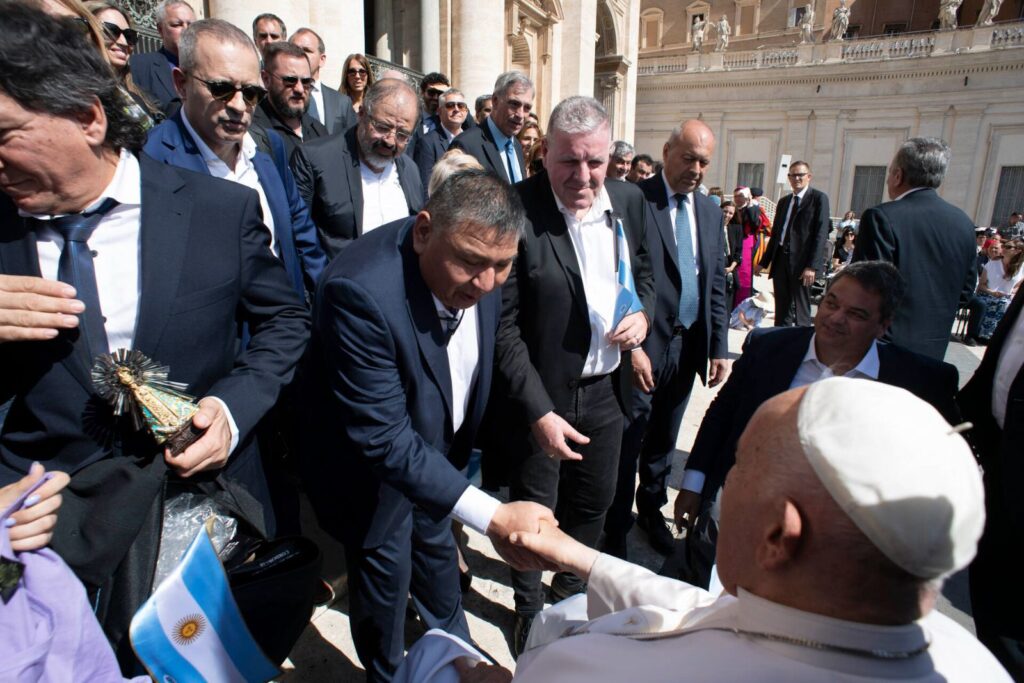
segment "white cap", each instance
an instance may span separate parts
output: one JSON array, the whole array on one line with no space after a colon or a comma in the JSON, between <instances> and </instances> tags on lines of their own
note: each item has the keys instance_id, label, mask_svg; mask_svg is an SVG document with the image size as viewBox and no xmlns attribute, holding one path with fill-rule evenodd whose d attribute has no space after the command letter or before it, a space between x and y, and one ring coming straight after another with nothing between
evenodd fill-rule
<instances>
[{"instance_id":1,"label":"white cap","mask_svg":"<svg viewBox=\"0 0 1024 683\"><path fill-rule=\"evenodd\" d=\"M946 575L967 565L973 559L984 524L984 496L979 469L966 442L931 405L900 388L869 380L838 377L811 384L800 403L797 421L798 438L807 459L831 497L876 547L894 563L911 574L926 580Z\"/></svg>"}]
</instances>

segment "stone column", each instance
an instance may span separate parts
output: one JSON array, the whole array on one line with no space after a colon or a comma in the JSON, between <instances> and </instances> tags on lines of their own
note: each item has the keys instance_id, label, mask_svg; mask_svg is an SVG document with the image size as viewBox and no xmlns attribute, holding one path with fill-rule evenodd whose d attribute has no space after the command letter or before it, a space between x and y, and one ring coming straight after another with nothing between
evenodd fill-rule
<instances>
[{"instance_id":1,"label":"stone column","mask_svg":"<svg viewBox=\"0 0 1024 683\"><path fill-rule=\"evenodd\" d=\"M392 46L394 35L394 28L392 0L374 0L374 41L373 52L375 56L383 60L392 61Z\"/></svg>"},{"instance_id":2,"label":"stone column","mask_svg":"<svg viewBox=\"0 0 1024 683\"><path fill-rule=\"evenodd\" d=\"M563 4L564 19L557 28L562 35L560 56L561 68L561 91L555 94L554 101L559 101L571 95L593 95L597 20L596 0L566 0Z\"/></svg>"},{"instance_id":3,"label":"stone column","mask_svg":"<svg viewBox=\"0 0 1024 683\"><path fill-rule=\"evenodd\" d=\"M505 70L505 36L506 32L503 0L453 0L452 5L452 72L449 76L455 86L465 93L467 101L471 102L479 95L491 93L497 76ZM496 44L496 36L500 36L501 44Z\"/></svg>"},{"instance_id":4,"label":"stone column","mask_svg":"<svg viewBox=\"0 0 1024 683\"><path fill-rule=\"evenodd\" d=\"M420 24L419 32L420 46L420 61L419 68L424 73L440 71L441 67L440 24L440 0L420 0L419 4Z\"/></svg>"},{"instance_id":5,"label":"stone column","mask_svg":"<svg viewBox=\"0 0 1024 683\"><path fill-rule=\"evenodd\" d=\"M334 0L330 3L313 0L310 4L310 26L322 36L327 49L327 62L321 73L322 81L333 88L341 84L344 61L348 54L365 52L365 20L362 0Z\"/></svg>"},{"instance_id":6,"label":"stone column","mask_svg":"<svg viewBox=\"0 0 1024 683\"><path fill-rule=\"evenodd\" d=\"M239 0L208 0L207 5L209 11L207 16L224 20L236 25L251 37L252 33L252 20L260 12L253 9L252 4ZM290 32L310 23L309 0L278 0L274 3L273 12L282 18ZM203 3L191 3L200 5Z\"/></svg>"}]
</instances>

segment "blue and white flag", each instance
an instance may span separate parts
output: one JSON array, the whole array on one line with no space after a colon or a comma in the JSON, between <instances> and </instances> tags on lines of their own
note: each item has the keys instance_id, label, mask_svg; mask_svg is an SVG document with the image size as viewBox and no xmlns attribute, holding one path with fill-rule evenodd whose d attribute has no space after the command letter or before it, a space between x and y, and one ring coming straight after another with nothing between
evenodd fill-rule
<instances>
[{"instance_id":1,"label":"blue and white flag","mask_svg":"<svg viewBox=\"0 0 1024 683\"><path fill-rule=\"evenodd\" d=\"M153 678L160 683L181 683L199 681L210 683L262 683L278 675L279 671L265 656L250 634L233 599L226 575L205 526L197 535L179 564L133 617L130 628L130 640L135 653Z\"/></svg>"},{"instance_id":2,"label":"blue and white flag","mask_svg":"<svg viewBox=\"0 0 1024 683\"><path fill-rule=\"evenodd\" d=\"M637 293L631 269L629 248L621 218L613 216L615 224L616 250L618 260L616 267L618 290L615 306L615 314L612 329L616 329L621 320L628 315L643 310L643 305Z\"/></svg>"}]
</instances>

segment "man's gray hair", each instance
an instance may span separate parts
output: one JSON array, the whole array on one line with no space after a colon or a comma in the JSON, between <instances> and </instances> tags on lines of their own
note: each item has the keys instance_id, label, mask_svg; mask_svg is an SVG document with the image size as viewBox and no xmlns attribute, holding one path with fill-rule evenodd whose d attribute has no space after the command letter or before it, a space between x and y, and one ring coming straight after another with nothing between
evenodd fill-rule
<instances>
[{"instance_id":1,"label":"man's gray hair","mask_svg":"<svg viewBox=\"0 0 1024 683\"><path fill-rule=\"evenodd\" d=\"M376 106L386 98L402 94L410 98L416 103L417 111L415 120L419 121L419 99L416 92L406 79L386 78L375 82L366 92L362 106L365 111L367 117L372 117Z\"/></svg>"},{"instance_id":2,"label":"man's gray hair","mask_svg":"<svg viewBox=\"0 0 1024 683\"><path fill-rule=\"evenodd\" d=\"M847 277L855 279L863 288L878 295L881 299L880 316L882 321L891 320L897 308L904 297L906 289L905 281L900 272L893 264L885 261L860 261L851 263L840 270L829 280L825 290L826 294L838 282Z\"/></svg>"},{"instance_id":3,"label":"man's gray hair","mask_svg":"<svg viewBox=\"0 0 1024 683\"><path fill-rule=\"evenodd\" d=\"M941 185L951 157L950 149L946 142L938 138L930 137L916 137L907 140L899 148L894 159L894 165L902 171L905 184L915 188L920 187L937 188Z\"/></svg>"},{"instance_id":4,"label":"man's gray hair","mask_svg":"<svg viewBox=\"0 0 1024 683\"><path fill-rule=\"evenodd\" d=\"M534 85L527 75L520 71L508 71L499 75L495 82L493 93L494 98L500 97L504 98L509 90L516 86L520 86L531 91L535 91Z\"/></svg>"},{"instance_id":5,"label":"man's gray hair","mask_svg":"<svg viewBox=\"0 0 1024 683\"><path fill-rule=\"evenodd\" d=\"M228 43L247 47L253 51L258 64L260 60L260 55L253 41L240 29L225 20L211 18L193 22L182 34L179 44L179 65L182 71L190 74L197 66L197 46L200 36L206 35L212 38L218 44Z\"/></svg>"},{"instance_id":6,"label":"man's gray hair","mask_svg":"<svg viewBox=\"0 0 1024 683\"><path fill-rule=\"evenodd\" d=\"M469 226L477 230L489 228L496 231L495 237L499 241L509 237L522 238L525 233L526 213L517 191L510 185L491 173L483 170L471 168L454 172L434 190L424 208L431 216L432 225L443 232Z\"/></svg>"},{"instance_id":7,"label":"man's gray hair","mask_svg":"<svg viewBox=\"0 0 1024 683\"><path fill-rule=\"evenodd\" d=\"M320 54L326 54L326 46L321 36L312 29L307 27L302 27L294 32L289 38L289 42L293 42L296 37L306 33L311 34L317 41L317 48Z\"/></svg>"},{"instance_id":8,"label":"man's gray hair","mask_svg":"<svg viewBox=\"0 0 1024 683\"><path fill-rule=\"evenodd\" d=\"M158 5L154 12L155 25L161 25L166 19L168 10L175 6L182 5L187 7L195 14L194 8L189 3L184 0L166 0Z\"/></svg>"},{"instance_id":9,"label":"man's gray hair","mask_svg":"<svg viewBox=\"0 0 1024 683\"><path fill-rule=\"evenodd\" d=\"M272 13L262 13L255 17L252 23L252 28L253 36L255 39L256 30L260 22L264 20L272 21L280 25L282 36L281 40L286 40L287 34L287 29L283 19Z\"/></svg>"},{"instance_id":10,"label":"man's gray hair","mask_svg":"<svg viewBox=\"0 0 1024 683\"><path fill-rule=\"evenodd\" d=\"M634 155L635 153L635 148L626 141L618 140L613 142L610 153L611 158L625 159Z\"/></svg>"},{"instance_id":11,"label":"man's gray hair","mask_svg":"<svg viewBox=\"0 0 1024 683\"><path fill-rule=\"evenodd\" d=\"M450 95L460 95L465 97L463 92L456 88L448 88L444 93L440 95L439 99L439 103L444 103Z\"/></svg>"},{"instance_id":12,"label":"man's gray hair","mask_svg":"<svg viewBox=\"0 0 1024 683\"><path fill-rule=\"evenodd\" d=\"M609 118L606 110L595 98L584 96L572 96L559 103L552 112L549 119L548 132L549 136L555 133L574 134L589 133L609 125Z\"/></svg>"}]
</instances>

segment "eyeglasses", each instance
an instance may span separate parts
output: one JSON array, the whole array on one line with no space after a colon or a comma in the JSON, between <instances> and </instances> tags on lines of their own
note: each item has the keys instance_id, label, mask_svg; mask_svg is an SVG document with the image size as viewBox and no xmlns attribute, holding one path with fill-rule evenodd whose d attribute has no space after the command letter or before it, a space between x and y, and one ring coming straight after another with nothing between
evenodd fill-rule
<instances>
[{"instance_id":1,"label":"eyeglasses","mask_svg":"<svg viewBox=\"0 0 1024 683\"><path fill-rule=\"evenodd\" d=\"M798 179L806 177L806 176L810 174L804 173L792 173L788 174L788 178Z\"/></svg>"},{"instance_id":2,"label":"eyeglasses","mask_svg":"<svg viewBox=\"0 0 1024 683\"><path fill-rule=\"evenodd\" d=\"M349 68L347 71L348 76L366 77L368 73L367 69L359 68Z\"/></svg>"},{"instance_id":3,"label":"eyeglasses","mask_svg":"<svg viewBox=\"0 0 1024 683\"><path fill-rule=\"evenodd\" d=\"M444 106L447 110L451 110L458 109L464 111L468 111L468 105L464 102L445 102Z\"/></svg>"},{"instance_id":4,"label":"eyeglasses","mask_svg":"<svg viewBox=\"0 0 1024 683\"><path fill-rule=\"evenodd\" d=\"M293 88L301 82L303 89L307 91L311 90L312 87L316 81L311 77L301 78L297 76L281 76L271 73L270 75L279 80L288 88Z\"/></svg>"},{"instance_id":5,"label":"eyeglasses","mask_svg":"<svg viewBox=\"0 0 1024 683\"><path fill-rule=\"evenodd\" d=\"M226 103L234 99L236 93L241 92L245 104L250 107L254 107L267 95L267 90L260 86L252 84L237 86L233 83L228 81L207 81L192 74L188 75L194 79L204 84L212 97L216 100Z\"/></svg>"},{"instance_id":6,"label":"eyeglasses","mask_svg":"<svg viewBox=\"0 0 1024 683\"><path fill-rule=\"evenodd\" d=\"M136 46L138 39L138 34L136 30L131 28L127 28L123 29L115 24L110 22L102 22L102 26L107 37L114 43L123 35L127 44L132 47Z\"/></svg>"},{"instance_id":7,"label":"eyeglasses","mask_svg":"<svg viewBox=\"0 0 1024 683\"><path fill-rule=\"evenodd\" d=\"M379 135L386 137L393 134L397 142L401 144L407 143L414 133L402 130L395 126L384 123L372 117L368 117L369 123Z\"/></svg>"}]
</instances>

